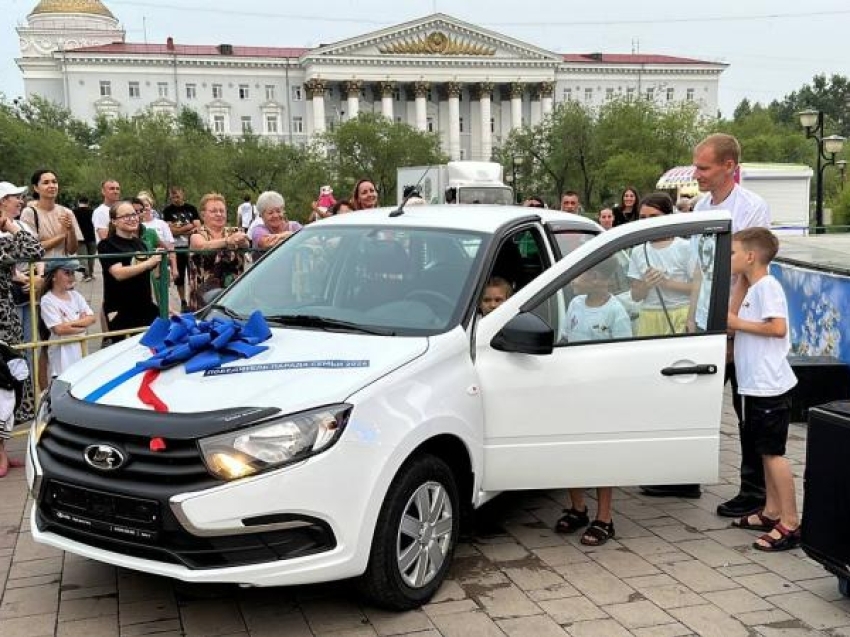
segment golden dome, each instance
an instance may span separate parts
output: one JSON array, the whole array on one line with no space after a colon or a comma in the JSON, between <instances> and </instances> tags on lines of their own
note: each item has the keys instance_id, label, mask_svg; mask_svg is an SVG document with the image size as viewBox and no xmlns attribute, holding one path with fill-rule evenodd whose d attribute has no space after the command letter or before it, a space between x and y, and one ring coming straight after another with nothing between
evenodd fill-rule
<instances>
[{"instance_id":1,"label":"golden dome","mask_svg":"<svg viewBox=\"0 0 850 637\"><path fill-rule=\"evenodd\" d=\"M30 15L43 14L83 14L103 16L114 19L113 15L103 4L100 0L41 0L33 10Z\"/></svg>"}]
</instances>

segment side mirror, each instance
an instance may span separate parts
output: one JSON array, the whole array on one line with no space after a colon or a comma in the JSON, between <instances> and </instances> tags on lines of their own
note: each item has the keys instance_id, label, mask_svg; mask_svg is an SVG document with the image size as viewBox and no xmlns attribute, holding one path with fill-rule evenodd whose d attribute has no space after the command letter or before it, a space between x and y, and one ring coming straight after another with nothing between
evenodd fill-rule
<instances>
[{"instance_id":1,"label":"side mirror","mask_svg":"<svg viewBox=\"0 0 850 637\"><path fill-rule=\"evenodd\" d=\"M511 319L492 339L491 344L493 348L501 351L539 355L552 354L554 341L554 331L545 321L535 314L528 312L522 312Z\"/></svg>"}]
</instances>

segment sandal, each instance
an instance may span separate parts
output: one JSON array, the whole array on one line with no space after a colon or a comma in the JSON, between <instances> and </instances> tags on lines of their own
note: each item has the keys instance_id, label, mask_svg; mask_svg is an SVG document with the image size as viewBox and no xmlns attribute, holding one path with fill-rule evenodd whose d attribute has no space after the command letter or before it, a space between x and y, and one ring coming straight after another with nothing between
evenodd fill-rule
<instances>
[{"instance_id":1,"label":"sandal","mask_svg":"<svg viewBox=\"0 0 850 637\"><path fill-rule=\"evenodd\" d=\"M613 521L607 523L597 519L593 521L583 534L580 541L582 545L591 546L600 546L604 544L610 539L614 538L615 534Z\"/></svg>"},{"instance_id":2,"label":"sandal","mask_svg":"<svg viewBox=\"0 0 850 637\"><path fill-rule=\"evenodd\" d=\"M564 509L564 515L556 521L555 530L557 532L567 534L572 533L588 525L590 521L589 518L587 508L581 511L571 508L569 509Z\"/></svg>"},{"instance_id":3,"label":"sandal","mask_svg":"<svg viewBox=\"0 0 850 637\"><path fill-rule=\"evenodd\" d=\"M780 533L780 537L776 538L767 533L757 539L766 543L766 546L758 543L758 541L753 543L753 547L759 550L767 552L776 552L790 550L800 545L801 533L799 525L795 530L790 530L779 521L772 529Z\"/></svg>"},{"instance_id":4,"label":"sandal","mask_svg":"<svg viewBox=\"0 0 850 637\"><path fill-rule=\"evenodd\" d=\"M763 510L760 510L755 513L748 516L744 516L730 523L732 527L741 529L762 531L769 532L775 527L779 520L770 518L764 515ZM750 519L753 515L757 517L759 521L758 523L751 523Z\"/></svg>"}]
</instances>

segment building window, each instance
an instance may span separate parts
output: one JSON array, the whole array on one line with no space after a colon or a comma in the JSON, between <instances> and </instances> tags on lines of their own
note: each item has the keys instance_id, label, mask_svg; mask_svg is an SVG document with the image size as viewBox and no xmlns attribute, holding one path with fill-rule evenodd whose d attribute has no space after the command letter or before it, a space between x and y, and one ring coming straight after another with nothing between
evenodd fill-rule
<instances>
[{"instance_id":1,"label":"building window","mask_svg":"<svg viewBox=\"0 0 850 637\"><path fill-rule=\"evenodd\" d=\"M591 102L593 99L593 89L591 88L585 88L584 93L584 98L585 102Z\"/></svg>"},{"instance_id":2,"label":"building window","mask_svg":"<svg viewBox=\"0 0 850 637\"><path fill-rule=\"evenodd\" d=\"M635 89L633 88L627 88L626 91L626 97L627 101L631 101L634 99Z\"/></svg>"},{"instance_id":3,"label":"building window","mask_svg":"<svg viewBox=\"0 0 850 637\"><path fill-rule=\"evenodd\" d=\"M686 92L686 101L690 102L694 101L695 97L695 89L691 88L688 88Z\"/></svg>"},{"instance_id":4,"label":"building window","mask_svg":"<svg viewBox=\"0 0 850 637\"><path fill-rule=\"evenodd\" d=\"M427 122L426 127L427 125L427 130L429 133L433 133L435 129L434 128L434 123L433 118L428 117L430 118L427 118Z\"/></svg>"},{"instance_id":5,"label":"building window","mask_svg":"<svg viewBox=\"0 0 850 637\"><path fill-rule=\"evenodd\" d=\"M293 133L304 133L303 118L299 116L292 117L292 129Z\"/></svg>"},{"instance_id":6,"label":"building window","mask_svg":"<svg viewBox=\"0 0 850 637\"><path fill-rule=\"evenodd\" d=\"M292 101L303 101L303 89L301 85L297 85L292 87Z\"/></svg>"},{"instance_id":7,"label":"building window","mask_svg":"<svg viewBox=\"0 0 850 637\"><path fill-rule=\"evenodd\" d=\"M461 116L459 119L459 132L462 133L464 132L464 120Z\"/></svg>"},{"instance_id":8,"label":"building window","mask_svg":"<svg viewBox=\"0 0 850 637\"><path fill-rule=\"evenodd\" d=\"M651 88L647 88L645 93L647 102L648 101L654 101L655 95L654 88L650 87Z\"/></svg>"},{"instance_id":9,"label":"building window","mask_svg":"<svg viewBox=\"0 0 850 637\"><path fill-rule=\"evenodd\" d=\"M168 82L157 82L157 91L158 97L163 98L168 98Z\"/></svg>"},{"instance_id":10,"label":"building window","mask_svg":"<svg viewBox=\"0 0 850 637\"><path fill-rule=\"evenodd\" d=\"M265 85L265 99L272 102L275 98L275 85Z\"/></svg>"},{"instance_id":11,"label":"building window","mask_svg":"<svg viewBox=\"0 0 850 637\"><path fill-rule=\"evenodd\" d=\"M614 89L612 88L606 88L605 93L605 99L608 100L612 100L614 97Z\"/></svg>"},{"instance_id":12,"label":"building window","mask_svg":"<svg viewBox=\"0 0 850 637\"><path fill-rule=\"evenodd\" d=\"M267 134L277 134L279 131L279 120L277 115L266 115L265 121Z\"/></svg>"},{"instance_id":13,"label":"building window","mask_svg":"<svg viewBox=\"0 0 850 637\"><path fill-rule=\"evenodd\" d=\"M398 102L401 98L401 93L400 89L397 88L392 90L394 100Z\"/></svg>"},{"instance_id":14,"label":"building window","mask_svg":"<svg viewBox=\"0 0 850 637\"><path fill-rule=\"evenodd\" d=\"M399 124L403 123L402 122L402 118L399 116L395 116L395 122Z\"/></svg>"},{"instance_id":15,"label":"building window","mask_svg":"<svg viewBox=\"0 0 850 637\"><path fill-rule=\"evenodd\" d=\"M572 99L572 89L570 88L564 88L563 91L563 101L571 101Z\"/></svg>"},{"instance_id":16,"label":"building window","mask_svg":"<svg viewBox=\"0 0 850 637\"><path fill-rule=\"evenodd\" d=\"M130 98L140 98L140 83L137 81L131 81L128 85L128 94Z\"/></svg>"},{"instance_id":17,"label":"building window","mask_svg":"<svg viewBox=\"0 0 850 637\"><path fill-rule=\"evenodd\" d=\"M185 89L186 87L186 98L191 100L196 99L197 95L197 89L196 84L192 83L187 83Z\"/></svg>"},{"instance_id":18,"label":"building window","mask_svg":"<svg viewBox=\"0 0 850 637\"><path fill-rule=\"evenodd\" d=\"M217 134L221 134L225 133L225 120L224 115L213 115L213 132Z\"/></svg>"},{"instance_id":19,"label":"building window","mask_svg":"<svg viewBox=\"0 0 850 637\"><path fill-rule=\"evenodd\" d=\"M250 116L241 116L241 129L243 134L250 134L253 132L252 119Z\"/></svg>"},{"instance_id":20,"label":"building window","mask_svg":"<svg viewBox=\"0 0 850 637\"><path fill-rule=\"evenodd\" d=\"M100 81L99 85L100 95L102 97L111 97L111 81Z\"/></svg>"},{"instance_id":21,"label":"building window","mask_svg":"<svg viewBox=\"0 0 850 637\"><path fill-rule=\"evenodd\" d=\"M666 91L666 99L668 102L672 102L674 100L675 92L673 88L667 88Z\"/></svg>"},{"instance_id":22,"label":"building window","mask_svg":"<svg viewBox=\"0 0 850 637\"><path fill-rule=\"evenodd\" d=\"M212 84L212 95L213 99L222 99L223 95L223 86L220 84Z\"/></svg>"},{"instance_id":23,"label":"building window","mask_svg":"<svg viewBox=\"0 0 850 637\"><path fill-rule=\"evenodd\" d=\"M490 129L491 133L495 133L496 126L495 123L495 118L491 118L490 121Z\"/></svg>"},{"instance_id":24,"label":"building window","mask_svg":"<svg viewBox=\"0 0 850 637\"><path fill-rule=\"evenodd\" d=\"M466 154L465 149L461 148L460 151L460 155L459 159L462 160L466 159Z\"/></svg>"}]
</instances>

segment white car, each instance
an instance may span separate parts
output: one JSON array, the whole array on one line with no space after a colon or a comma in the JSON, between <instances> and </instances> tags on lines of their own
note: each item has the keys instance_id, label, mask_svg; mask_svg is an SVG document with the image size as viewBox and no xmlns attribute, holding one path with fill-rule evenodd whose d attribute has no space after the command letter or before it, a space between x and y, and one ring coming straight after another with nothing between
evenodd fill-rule
<instances>
[{"instance_id":1,"label":"white car","mask_svg":"<svg viewBox=\"0 0 850 637\"><path fill-rule=\"evenodd\" d=\"M360 211L311 224L261 259L196 319L238 323L259 309L271 329L260 353L195 373L178 364L153 379L129 371L152 354L136 337L89 356L54 381L42 404L28 444L27 477L34 499L32 530L35 541L114 565L193 582L229 582L249 586L291 585L357 577L362 590L378 604L400 610L428 602L448 572L463 509L477 507L504 490L702 482L717 480L730 251L730 216L711 212L635 222L603 233L595 223L561 212L523 208L450 205ZM630 248L676 236L715 246L702 287L709 300L707 330L570 343L566 318L576 276L603 263L617 264L616 280L624 280ZM480 316L477 301L490 276L505 278L517 291L488 316Z\"/></svg>"}]
</instances>

